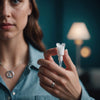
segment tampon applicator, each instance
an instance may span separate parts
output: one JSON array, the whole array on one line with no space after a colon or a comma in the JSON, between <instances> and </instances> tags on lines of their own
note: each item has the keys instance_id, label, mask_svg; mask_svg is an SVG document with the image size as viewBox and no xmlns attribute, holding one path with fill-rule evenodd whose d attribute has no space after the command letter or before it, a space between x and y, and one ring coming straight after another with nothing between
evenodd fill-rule
<instances>
[{"instance_id":1,"label":"tampon applicator","mask_svg":"<svg viewBox=\"0 0 100 100\"><path fill-rule=\"evenodd\" d=\"M57 48L57 52L59 64L59 66L62 66L63 56L64 55L65 43L59 44L61 43L56 43Z\"/></svg>"}]
</instances>

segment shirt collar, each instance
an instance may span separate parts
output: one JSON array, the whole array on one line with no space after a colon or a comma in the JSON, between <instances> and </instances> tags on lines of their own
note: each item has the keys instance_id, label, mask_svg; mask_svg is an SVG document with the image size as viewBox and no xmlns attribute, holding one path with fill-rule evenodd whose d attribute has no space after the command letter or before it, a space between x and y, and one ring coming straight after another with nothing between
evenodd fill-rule
<instances>
[{"instance_id":1,"label":"shirt collar","mask_svg":"<svg viewBox=\"0 0 100 100\"><path fill-rule=\"evenodd\" d=\"M34 67L37 69L39 69L39 65L37 63L38 60L42 58L43 59L44 58L43 53L44 52L41 52L35 48L29 43L29 61L28 66L29 64L29 70L31 66L31 68Z\"/></svg>"}]
</instances>

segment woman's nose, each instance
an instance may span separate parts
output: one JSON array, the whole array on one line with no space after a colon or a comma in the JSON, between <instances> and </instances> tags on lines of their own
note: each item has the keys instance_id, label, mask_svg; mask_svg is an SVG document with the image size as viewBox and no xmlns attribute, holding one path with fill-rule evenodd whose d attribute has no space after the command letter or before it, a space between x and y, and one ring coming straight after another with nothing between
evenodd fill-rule
<instances>
[{"instance_id":1,"label":"woman's nose","mask_svg":"<svg viewBox=\"0 0 100 100\"><path fill-rule=\"evenodd\" d=\"M1 6L0 8L1 12L0 10L0 15L4 17L10 17L10 6L8 2L7 1L7 0L6 1L4 0L4 1Z\"/></svg>"}]
</instances>

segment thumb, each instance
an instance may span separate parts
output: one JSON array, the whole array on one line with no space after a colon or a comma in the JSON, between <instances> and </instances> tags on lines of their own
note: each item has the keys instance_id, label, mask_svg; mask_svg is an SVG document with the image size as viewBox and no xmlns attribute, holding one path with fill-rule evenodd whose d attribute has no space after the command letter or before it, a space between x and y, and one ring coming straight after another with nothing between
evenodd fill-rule
<instances>
[{"instance_id":1,"label":"thumb","mask_svg":"<svg viewBox=\"0 0 100 100\"><path fill-rule=\"evenodd\" d=\"M68 53L68 52L67 48L64 52L64 56L63 57L64 63L66 67L67 70L72 70L76 69L75 66L72 61Z\"/></svg>"}]
</instances>

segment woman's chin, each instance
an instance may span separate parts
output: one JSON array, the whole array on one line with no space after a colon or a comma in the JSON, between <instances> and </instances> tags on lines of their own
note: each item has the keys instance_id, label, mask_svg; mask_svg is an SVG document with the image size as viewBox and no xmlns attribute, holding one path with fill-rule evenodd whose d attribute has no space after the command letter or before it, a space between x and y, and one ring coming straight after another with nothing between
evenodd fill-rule
<instances>
[{"instance_id":1,"label":"woman's chin","mask_svg":"<svg viewBox=\"0 0 100 100\"><path fill-rule=\"evenodd\" d=\"M14 38L14 36L10 35L2 35L4 36L0 36L0 40L10 40Z\"/></svg>"}]
</instances>

